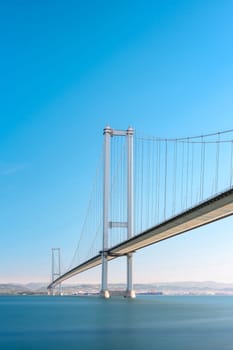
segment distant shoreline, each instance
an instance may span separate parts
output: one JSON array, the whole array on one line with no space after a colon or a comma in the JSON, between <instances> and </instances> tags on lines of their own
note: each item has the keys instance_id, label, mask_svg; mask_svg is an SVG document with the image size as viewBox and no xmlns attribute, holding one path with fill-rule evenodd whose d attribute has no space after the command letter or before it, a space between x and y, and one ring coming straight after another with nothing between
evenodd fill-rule
<instances>
[{"instance_id":1,"label":"distant shoreline","mask_svg":"<svg viewBox=\"0 0 233 350\"><path fill-rule=\"evenodd\" d=\"M136 283L134 287L136 294L141 295L182 295L192 295L196 296L201 295L224 295L233 295L233 283L228 283L210 282L182 282L144 283ZM0 295L47 295L47 283L30 283L26 284L2 283L0 286ZM75 284L71 285L65 283L62 287L62 295L98 295L100 288L99 284ZM125 291L125 284L121 283L117 283L115 284L109 284L109 290L116 294L116 291Z\"/></svg>"}]
</instances>

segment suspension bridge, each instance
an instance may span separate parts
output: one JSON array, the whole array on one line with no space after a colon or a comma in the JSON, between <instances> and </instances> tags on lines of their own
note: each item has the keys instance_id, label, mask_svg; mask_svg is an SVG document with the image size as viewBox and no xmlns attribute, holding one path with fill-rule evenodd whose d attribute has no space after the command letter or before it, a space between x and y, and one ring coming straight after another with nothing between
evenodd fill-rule
<instances>
[{"instance_id":1,"label":"suspension bridge","mask_svg":"<svg viewBox=\"0 0 233 350\"><path fill-rule=\"evenodd\" d=\"M62 282L78 274L101 264L102 268L102 274L100 294L106 298L110 296L108 288L108 261L126 255L127 265L127 279L125 297L135 297L133 286L133 254L138 250L150 245L226 217L233 214L233 130L182 138L162 138L141 136L131 128L124 130L116 130L106 126L104 130L104 145L84 223L71 263L67 270L61 273L59 258L56 266L53 249L52 280L48 287L49 294L53 293L55 287L60 286ZM56 252L60 255L60 250L56 248Z\"/></svg>"}]
</instances>

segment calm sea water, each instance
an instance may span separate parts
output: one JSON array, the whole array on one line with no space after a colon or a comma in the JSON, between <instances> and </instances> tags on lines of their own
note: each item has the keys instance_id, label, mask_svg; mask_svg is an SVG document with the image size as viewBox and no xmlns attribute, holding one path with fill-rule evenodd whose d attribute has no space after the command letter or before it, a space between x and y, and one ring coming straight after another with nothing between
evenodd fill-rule
<instances>
[{"instance_id":1,"label":"calm sea water","mask_svg":"<svg viewBox=\"0 0 233 350\"><path fill-rule=\"evenodd\" d=\"M155 296L139 296L134 300L128 300L120 297L109 300L105 300L98 297L64 297L13 296L9 297L0 297L0 349L7 350L19 349L26 350L48 349L53 350L69 350L98 349L105 350L118 349L143 350L147 349L168 350L215 350L233 349L233 297L177 297Z\"/></svg>"}]
</instances>

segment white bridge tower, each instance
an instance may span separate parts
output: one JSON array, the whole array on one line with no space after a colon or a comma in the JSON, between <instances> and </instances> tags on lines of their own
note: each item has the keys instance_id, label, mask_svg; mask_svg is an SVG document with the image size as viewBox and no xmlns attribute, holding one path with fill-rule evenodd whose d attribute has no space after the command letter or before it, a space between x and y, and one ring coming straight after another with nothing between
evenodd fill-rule
<instances>
[{"instance_id":1,"label":"white bridge tower","mask_svg":"<svg viewBox=\"0 0 233 350\"><path fill-rule=\"evenodd\" d=\"M61 276L61 263L60 252L60 248L52 248L52 275L51 273L52 282L57 279L57 278ZM59 283L57 295L61 295L61 283ZM54 288L50 288L52 289L48 293L54 295L55 294L55 290Z\"/></svg>"},{"instance_id":2,"label":"white bridge tower","mask_svg":"<svg viewBox=\"0 0 233 350\"><path fill-rule=\"evenodd\" d=\"M108 248L108 237L110 228L117 228L127 227L127 239L131 238L133 234L134 228L133 183L133 140L134 130L130 127L126 130L115 130L107 126L104 130L105 143L104 144L104 166L103 189L103 244L101 253L102 257L102 272L101 295L106 298L111 297L108 288ZM127 137L127 222L110 222L109 219L110 184L110 165L111 143L111 137L118 137L120 136ZM135 298L135 292L133 288L132 267L132 252L127 255L127 286L125 296L131 298Z\"/></svg>"}]
</instances>

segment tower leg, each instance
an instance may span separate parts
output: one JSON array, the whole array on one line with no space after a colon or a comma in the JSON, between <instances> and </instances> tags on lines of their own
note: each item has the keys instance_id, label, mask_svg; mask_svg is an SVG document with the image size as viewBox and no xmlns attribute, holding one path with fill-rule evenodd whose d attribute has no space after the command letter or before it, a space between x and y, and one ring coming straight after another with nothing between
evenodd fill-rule
<instances>
[{"instance_id":1,"label":"tower leg","mask_svg":"<svg viewBox=\"0 0 233 350\"><path fill-rule=\"evenodd\" d=\"M105 252L102 252L102 284L101 288L100 295L105 298L109 298L110 296L108 289L107 283L108 267L107 256Z\"/></svg>"},{"instance_id":2,"label":"tower leg","mask_svg":"<svg viewBox=\"0 0 233 350\"><path fill-rule=\"evenodd\" d=\"M107 257L108 242L109 220L109 207L110 185L110 140L112 133L112 129L107 126L104 130L105 141L104 154L104 167L103 190L103 239L102 262L102 284L100 294L102 296L105 298L109 298L109 293L107 284L108 270L107 266L108 262Z\"/></svg>"},{"instance_id":3,"label":"tower leg","mask_svg":"<svg viewBox=\"0 0 233 350\"><path fill-rule=\"evenodd\" d=\"M127 287L125 297L131 298L135 298L136 296L135 292L133 288L133 284L132 267L133 267L132 264L133 254L131 253L127 255Z\"/></svg>"},{"instance_id":4,"label":"tower leg","mask_svg":"<svg viewBox=\"0 0 233 350\"><path fill-rule=\"evenodd\" d=\"M129 127L127 131L127 219L128 223L127 234L127 238L129 239L133 236L134 230L134 199L133 192L134 194L133 175L133 136L134 132L132 128ZM135 292L133 289L132 262L133 264L133 254L131 253L127 255L127 282L126 297L135 298Z\"/></svg>"}]
</instances>

